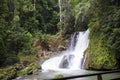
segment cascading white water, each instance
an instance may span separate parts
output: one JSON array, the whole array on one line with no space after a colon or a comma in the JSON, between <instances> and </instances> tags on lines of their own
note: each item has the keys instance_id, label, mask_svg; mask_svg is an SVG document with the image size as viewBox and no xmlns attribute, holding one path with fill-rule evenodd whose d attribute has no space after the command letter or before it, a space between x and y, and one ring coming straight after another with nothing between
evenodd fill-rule
<instances>
[{"instance_id":1,"label":"cascading white water","mask_svg":"<svg viewBox=\"0 0 120 80\"><path fill-rule=\"evenodd\" d=\"M72 53L74 56L74 57L71 63L73 64L69 67L72 69L80 69L82 66L82 61L83 63L82 59L83 61L84 52L87 48L89 43L88 36L89 32L89 28L87 31L83 32L79 32L78 40L76 44L75 49Z\"/></svg>"},{"instance_id":2,"label":"cascading white water","mask_svg":"<svg viewBox=\"0 0 120 80\"><path fill-rule=\"evenodd\" d=\"M42 69L45 70L60 70L67 69L74 70L81 69L81 68L83 64L82 62L83 62L84 51L88 48L89 41L88 37L89 33L89 28L88 30L83 32L79 32L78 37L72 36L75 37L70 39L78 39L75 41L76 40L72 40L70 44L73 45L71 46L75 48L72 48L71 47L67 50L66 51L64 54L57 57L52 58L45 61L42 65ZM75 42L76 42L76 43L75 47L73 46Z\"/></svg>"},{"instance_id":3,"label":"cascading white water","mask_svg":"<svg viewBox=\"0 0 120 80\"><path fill-rule=\"evenodd\" d=\"M71 34L70 44L68 50L73 51L75 47L76 42L78 37L78 32L75 32L72 36Z\"/></svg>"}]
</instances>

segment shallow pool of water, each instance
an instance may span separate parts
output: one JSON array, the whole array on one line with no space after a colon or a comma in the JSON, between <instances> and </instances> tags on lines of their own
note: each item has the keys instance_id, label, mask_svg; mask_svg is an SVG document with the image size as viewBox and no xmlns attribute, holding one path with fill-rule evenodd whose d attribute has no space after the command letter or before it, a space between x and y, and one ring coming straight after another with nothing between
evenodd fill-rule
<instances>
[{"instance_id":1,"label":"shallow pool of water","mask_svg":"<svg viewBox=\"0 0 120 80\"><path fill-rule=\"evenodd\" d=\"M97 71L83 70L64 70L62 71L50 71L46 72L48 71L44 72L39 72L39 74L35 75L28 75L18 79L13 79L16 80L41 80L50 79L55 77L55 75L60 74L64 75L64 77L73 76L87 74L98 73L102 71ZM120 73L110 73L112 74L108 74L102 75L103 80L108 80L116 78L120 78ZM97 76L92 76L90 77L79 78L73 79L68 79L71 80L97 80Z\"/></svg>"}]
</instances>

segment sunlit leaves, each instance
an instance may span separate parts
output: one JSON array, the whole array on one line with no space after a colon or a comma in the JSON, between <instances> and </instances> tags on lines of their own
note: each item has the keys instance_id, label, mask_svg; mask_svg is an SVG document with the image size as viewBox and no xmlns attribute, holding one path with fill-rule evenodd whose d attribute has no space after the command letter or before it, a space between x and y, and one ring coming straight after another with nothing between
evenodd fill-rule
<instances>
[{"instance_id":1,"label":"sunlit leaves","mask_svg":"<svg viewBox=\"0 0 120 80\"><path fill-rule=\"evenodd\" d=\"M23 7L23 11L27 12L30 11L34 11L35 9L34 4L30 4L28 5L24 5Z\"/></svg>"}]
</instances>

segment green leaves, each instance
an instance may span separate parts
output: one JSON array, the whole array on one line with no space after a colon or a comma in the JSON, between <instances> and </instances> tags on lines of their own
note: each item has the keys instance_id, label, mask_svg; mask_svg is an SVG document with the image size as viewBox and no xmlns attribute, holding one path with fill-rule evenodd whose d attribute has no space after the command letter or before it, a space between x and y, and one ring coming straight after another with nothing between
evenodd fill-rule
<instances>
[{"instance_id":1,"label":"green leaves","mask_svg":"<svg viewBox=\"0 0 120 80\"><path fill-rule=\"evenodd\" d=\"M23 11L27 12L30 11L34 11L35 9L34 4L30 4L28 5L24 5L23 7Z\"/></svg>"},{"instance_id":2,"label":"green leaves","mask_svg":"<svg viewBox=\"0 0 120 80\"><path fill-rule=\"evenodd\" d=\"M88 59L91 60L88 62L90 62L89 66L92 68L96 68L98 69L103 68L107 69L118 68L118 64L120 67L120 60L119 62L120 58L120 7L119 7L115 5L110 3L110 0L105 0L107 1L101 0L93 0L91 1L90 1L92 5L91 6L94 10L92 15L94 16L90 18L92 19L90 20L89 21L89 25L88 25L91 31L90 32L90 46L89 44L90 56L92 58ZM96 62L97 60L97 64Z\"/></svg>"},{"instance_id":3,"label":"green leaves","mask_svg":"<svg viewBox=\"0 0 120 80\"><path fill-rule=\"evenodd\" d=\"M115 52L114 53L118 56L115 57L120 58L120 53L119 55L120 51L120 28L116 28L112 30L114 31L111 33L111 36L109 36L108 41L108 45L111 50Z\"/></svg>"},{"instance_id":4,"label":"green leaves","mask_svg":"<svg viewBox=\"0 0 120 80\"><path fill-rule=\"evenodd\" d=\"M58 30L57 25L59 21L59 16L58 15L59 9L57 5L56 7L57 1L52 0L48 1L44 0L36 0L36 8L37 12L36 10L36 15L35 15L38 21L39 21L39 26L38 24L39 27L38 28L43 32L41 33L54 34L58 32Z\"/></svg>"},{"instance_id":5,"label":"green leaves","mask_svg":"<svg viewBox=\"0 0 120 80\"><path fill-rule=\"evenodd\" d=\"M57 6L57 1L55 0L50 1L48 0L0 0L0 61L1 65L4 64L5 60L9 59L9 57L14 56L12 55L18 56L18 53L27 54L32 54L34 53L34 49L32 47L33 42L33 38L36 34L35 33L41 32L46 34L47 33L52 34L56 34L57 30L58 32L57 23L59 22L58 11L59 10ZM11 61L12 63L12 58Z\"/></svg>"}]
</instances>

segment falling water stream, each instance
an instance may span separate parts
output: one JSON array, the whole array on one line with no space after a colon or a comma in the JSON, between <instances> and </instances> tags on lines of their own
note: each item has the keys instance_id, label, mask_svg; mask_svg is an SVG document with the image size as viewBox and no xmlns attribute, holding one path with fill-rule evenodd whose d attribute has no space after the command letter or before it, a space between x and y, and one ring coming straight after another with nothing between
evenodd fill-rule
<instances>
[{"instance_id":1,"label":"falling water stream","mask_svg":"<svg viewBox=\"0 0 120 80\"><path fill-rule=\"evenodd\" d=\"M88 48L89 42L88 36L89 34L89 28L88 30L81 32L74 33L71 37L70 44L69 48L61 54L59 55L57 55L45 61L42 65L42 72L40 71L39 70L38 74L34 74L29 76L25 76L18 79L14 79L17 80L41 80L53 78L56 76L54 75L61 74L65 76L63 77L72 76L81 75L85 74L98 73L101 71L93 71L81 69L84 68L84 61L83 57L84 55L84 51ZM114 73L110 74L102 75L103 79L104 80L108 80L113 79L119 77L120 77L120 74L118 73ZM92 76L92 77L79 78L75 79L69 79L72 80L97 80L97 77L96 76Z\"/></svg>"},{"instance_id":2,"label":"falling water stream","mask_svg":"<svg viewBox=\"0 0 120 80\"><path fill-rule=\"evenodd\" d=\"M64 54L58 57L55 57L50 59L46 61L42 64L42 69L45 70L64 70L62 69L76 70L81 69L83 64L84 64L83 62L83 58L84 52L87 48L89 43L88 35L89 33L89 29L86 31L85 31L73 34L72 38L71 36L70 46Z\"/></svg>"},{"instance_id":3,"label":"falling water stream","mask_svg":"<svg viewBox=\"0 0 120 80\"><path fill-rule=\"evenodd\" d=\"M74 33L71 37L69 48L64 52L59 55L57 55L45 61L42 65L42 71L43 72L39 71L38 74L29 75L19 78L13 80L41 80L53 78L56 76L54 75L60 74L64 75L64 77L70 76L74 76L79 75L95 73L99 73L99 71L91 71L82 69L84 68L84 60L85 62L84 58L83 60L84 52L88 47L89 43L88 34L89 36L89 29L87 30L82 32L78 32ZM115 78L120 77L120 74L118 73L115 73L111 74L107 74L102 76L103 78L103 80L109 80ZM62 12L63 8L62 10L63 5L62 4L62 0L58 0L59 4L60 14L60 22L62 22L62 16L63 18ZM92 76L92 77L79 78L75 79L69 79L72 80L97 80L96 76ZM70 1L71 0L66 0L66 2Z\"/></svg>"}]
</instances>

